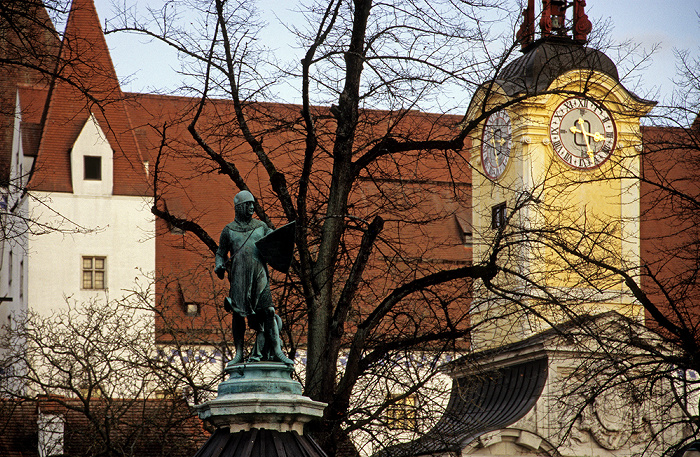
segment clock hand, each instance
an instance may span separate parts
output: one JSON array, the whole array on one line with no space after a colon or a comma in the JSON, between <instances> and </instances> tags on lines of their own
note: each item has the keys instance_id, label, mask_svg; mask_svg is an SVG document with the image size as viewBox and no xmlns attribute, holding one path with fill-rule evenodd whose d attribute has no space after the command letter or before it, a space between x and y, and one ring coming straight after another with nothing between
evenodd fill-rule
<instances>
[{"instance_id":1,"label":"clock hand","mask_svg":"<svg viewBox=\"0 0 700 457\"><path fill-rule=\"evenodd\" d=\"M498 152L496 148L496 141L495 136L492 136L491 138L491 142L493 146L494 152L494 156L496 161L496 165L499 166L500 166L500 164Z\"/></svg>"},{"instance_id":2,"label":"clock hand","mask_svg":"<svg viewBox=\"0 0 700 457\"><path fill-rule=\"evenodd\" d=\"M581 127L581 130L585 140L588 154L590 159L593 160L593 152L589 144L587 132L585 132L585 126L583 118L578 118L578 122Z\"/></svg>"},{"instance_id":3,"label":"clock hand","mask_svg":"<svg viewBox=\"0 0 700 457\"><path fill-rule=\"evenodd\" d=\"M498 143L501 148L506 141L504 138L500 138L497 140L495 139L495 135L491 137L491 142L493 146L494 150L494 155L496 159L497 166L500 166L499 153L500 151L496 149L496 143Z\"/></svg>"},{"instance_id":4,"label":"clock hand","mask_svg":"<svg viewBox=\"0 0 700 457\"><path fill-rule=\"evenodd\" d=\"M570 129L571 133L580 133L584 135L589 137L593 137L594 141L597 142L603 141L605 139L604 135L599 132L590 133L582 130L580 130L574 126L570 127Z\"/></svg>"},{"instance_id":5,"label":"clock hand","mask_svg":"<svg viewBox=\"0 0 700 457\"><path fill-rule=\"evenodd\" d=\"M579 129L574 126L570 127L570 131L575 134L577 133L581 133L585 139L587 148L587 152L591 160L593 160L593 152L590 146L589 142L588 137L592 137L595 142L603 141L606 138L599 132L590 133L585 131L584 122L582 118L579 118L577 122L581 125L581 129Z\"/></svg>"},{"instance_id":6,"label":"clock hand","mask_svg":"<svg viewBox=\"0 0 700 457\"><path fill-rule=\"evenodd\" d=\"M569 129L573 134L579 133L587 136L592 137L595 142L599 142L604 140L605 139L604 135L598 132L594 132L593 134L583 131L574 126L573 126Z\"/></svg>"}]
</instances>

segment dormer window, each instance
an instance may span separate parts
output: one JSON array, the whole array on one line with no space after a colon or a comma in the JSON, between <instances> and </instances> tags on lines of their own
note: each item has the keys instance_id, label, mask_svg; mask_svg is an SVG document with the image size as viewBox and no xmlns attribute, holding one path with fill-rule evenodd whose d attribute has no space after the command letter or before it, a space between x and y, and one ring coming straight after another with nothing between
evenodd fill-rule
<instances>
[{"instance_id":1,"label":"dormer window","mask_svg":"<svg viewBox=\"0 0 700 457\"><path fill-rule=\"evenodd\" d=\"M84 179L98 181L102 180L102 161L100 156L94 156L84 155Z\"/></svg>"},{"instance_id":2,"label":"dormer window","mask_svg":"<svg viewBox=\"0 0 700 457\"><path fill-rule=\"evenodd\" d=\"M70 151L71 161L71 181L74 195L108 196L113 194L113 162L114 152L96 118L92 115L87 120L75 141Z\"/></svg>"}]
</instances>

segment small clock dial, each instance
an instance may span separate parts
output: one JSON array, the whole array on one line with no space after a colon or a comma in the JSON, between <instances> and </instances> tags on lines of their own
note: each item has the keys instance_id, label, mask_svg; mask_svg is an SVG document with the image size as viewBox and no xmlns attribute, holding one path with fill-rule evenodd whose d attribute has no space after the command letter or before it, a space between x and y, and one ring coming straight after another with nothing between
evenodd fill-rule
<instances>
[{"instance_id":1,"label":"small clock dial","mask_svg":"<svg viewBox=\"0 0 700 457\"><path fill-rule=\"evenodd\" d=\"M485 123L482 140L481 151L482 162L485 174L490 178L495 179L501 176L508 163L510 155L512 139L512 130L510 118L505 110L502 110L489 116Z\"/></svg>"},{"instance_id":2,"label":"small clock dial","mask_svg":"<svg viewBox=\"0 0 700 457\"><path fill-rule=\"evenodd\" d=\"M572 167L583 169L592 169L598 167L610 157L616 142L616 132L615 125L609 112L602 106L590 100L583 98L571 98L564 101L553 113L550 124L550 138L554 150L561 159Z\"/></svg>"}]
</instances>

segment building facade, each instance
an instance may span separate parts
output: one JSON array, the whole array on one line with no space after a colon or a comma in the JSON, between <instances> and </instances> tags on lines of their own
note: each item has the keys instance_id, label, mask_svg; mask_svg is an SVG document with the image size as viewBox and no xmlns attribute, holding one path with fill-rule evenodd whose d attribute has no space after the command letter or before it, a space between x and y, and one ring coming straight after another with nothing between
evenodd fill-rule
<instances>
[{"instance_id":1,"label":"building facade","mask_svg":"<svg viewBox=\"0 0 700 457\"><path fill-rule=\"evenodd\" d=\"M501 268L514 273L505 280L497 276L444 306L464 307L463 317L473 328L467 340L455 342L455 351L464 357L448 362L435 386L453 379L449 397L422 402L397 382L367 388L356 402L390 402L384 417L386 442L397 437L407 442L385 449L363 448L365 454L406 456L429 455L474 455L623 456L644 454L661 455L689 433L683 427L667 428L666 420L678 412L672 409L659 416L654 398L636 399L624 384L592 400L580 389L589 372L610 370L610 359L597 356L611 340L632 347L631 340L655 341L646 310L620 277L640 278L642 265L660 252L649 245L659 231L644 217L654 208L644 187L646 132L661 136L669 131L643 129L641 120L655 104L637 97L620 83L615 64L606 55L585 46L586 31L568 37L565 24L565 10L544 1L542 17L552 19L541 37L534 39L534 2L529 2L521 35L524 52L476 91L464 122L484 118L465 146L471 158L458 179L435 158L416 164L409 155L391 166L419 169L424 180L402 181L386 170L381 188L367 176L351 202L361 208L383 191L391 195L397 208L382 208L401 224L401 198L412 202L411 210L426 214L424 228L396 229L406 250L384 256L393 269L373 271L372 286L389 290L414 262L430 263L435 273L445 266L486 263L497 245L512 246ZM12 328L16 317L29 312L45 316L77 304L143 300L137 311L150 321L154 358L199 366L192 380L216 379L225 360L230 322L221 309L226 285L213 277L213 252L180 228L188 219L216 234L234 217L232 184L225 177L212 173L192 151L196 145L188 131L187 113L197 111L198 100L152 94L126 94L121 91L92 0L74 0L60 49L53 41L58 62L65 64L65 73L53 80L12 77L2 89L12 93L11 143L1 151L4 162L2 266L0 277L0 323ZM215 130L235 121L234 110L227 101L212 100L201 116ZM299 159L288 146L302 139L279 136L267 143L280 163L293 168ZM456 125L456 119L437 121L438 116L416 113L401 126L407 131ZM260 166L241 145L226 150L247 177L260 173ZM259 103L260 119L295 118L298 106ZM419 405L435 404L432 427L417 428ZM274 196L261 179L251 179L253 193L267 206ZM582 1L573 2L574 28L587 29ZM658 398L670 396L674 386L661 385ZM303 358L304 338L303 334L293 348ZM584 260L576 240L590 244ZM320 118L331 118L332 109L319 108ZM585 269L605 264L605 275ZM281 287L275 293L284 296L285 278L276 278ZM435 362L420 353L425 366ZM154 178L158 171L173 179Z\"/></svg>"}]
</instances>

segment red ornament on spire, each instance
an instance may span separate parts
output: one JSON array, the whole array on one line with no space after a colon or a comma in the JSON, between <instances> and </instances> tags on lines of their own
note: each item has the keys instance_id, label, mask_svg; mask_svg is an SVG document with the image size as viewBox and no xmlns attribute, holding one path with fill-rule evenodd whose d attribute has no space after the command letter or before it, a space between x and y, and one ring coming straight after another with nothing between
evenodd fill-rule
<instances>
[{"instance_id":1,"label":"red ornament on spire","mask_svg":"<svg viewBox=\"0 0 700 457\"><path fill-rule=\"evenodd\" d=\"M586 4L586 0L574 0L574 18L573 31L574 39L578 41L585 42L589 33L592 31L592 24L588 18L584 11Z\"/></svg>"},{"instance_id":2,"label":"red ornament on spire","mask_svg":"<svg viewBox=\"0 0 700 457\"><path fill-rule=\"evenodd\" d=\"M535 33L535 23L534 0L528 0L528 5L523 11L523 21L516 35L516 39L520 43L523 50L534 41Z\"/></svg>"}]
</instances>

